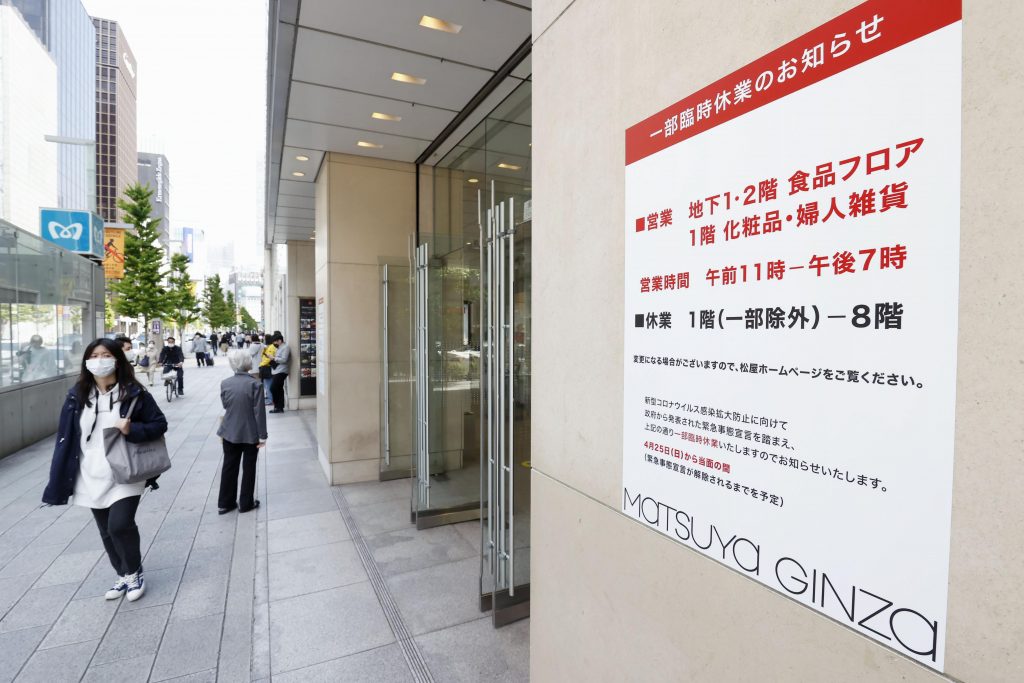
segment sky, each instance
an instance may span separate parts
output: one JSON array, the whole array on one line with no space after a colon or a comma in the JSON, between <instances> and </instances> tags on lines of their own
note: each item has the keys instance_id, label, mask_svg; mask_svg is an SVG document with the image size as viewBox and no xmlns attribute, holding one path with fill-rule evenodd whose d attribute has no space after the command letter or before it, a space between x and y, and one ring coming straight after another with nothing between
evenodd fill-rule
<instances>
[{"instance_id":1,"label":"sky","mask_svg":"<svg viewBox=\"0 0 1024 683\"><path fill-rule=\"evenodd\" d=\"M172 225L202 228L211 247L233 244L238 266L263 268L267 13L267 0L80 0L90 15L118 22L137 60L138 92L137 130L139 151L161 153L169 159L171 188L170 207Z\"/></svg>"}]
</instances>

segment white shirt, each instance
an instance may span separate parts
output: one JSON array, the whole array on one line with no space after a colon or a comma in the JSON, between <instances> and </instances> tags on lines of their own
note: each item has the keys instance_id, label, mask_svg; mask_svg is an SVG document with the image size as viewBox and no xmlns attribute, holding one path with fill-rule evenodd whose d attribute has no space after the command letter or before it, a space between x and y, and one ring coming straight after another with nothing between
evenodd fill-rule
<instances>
[{"instance_id":1,"label":"white shirt","mask_svg":"<svg viewBox=\"0 0 1024 683\"><path fill-rule=\"evenodd\" d=\"M113 428L120 417L120 402L118 398L118 388L115 383L107 393L94 392L91 398L93 406L83 406L80 419L81 439L81 456L72 499L74 505L98 509L108 508L117 500L143 494L145 482L133 484L118 484L114 482L111 468L106 459L103 436L104 428Z\"/></svg>"}]
</instances>

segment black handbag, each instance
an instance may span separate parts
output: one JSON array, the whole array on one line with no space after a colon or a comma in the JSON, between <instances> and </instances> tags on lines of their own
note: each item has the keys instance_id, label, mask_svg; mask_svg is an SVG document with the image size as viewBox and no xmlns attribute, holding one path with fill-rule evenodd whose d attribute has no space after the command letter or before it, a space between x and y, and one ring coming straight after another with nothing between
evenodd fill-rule
<instances>
[{"instance_id":1,"label":"black handbag","mask_svg":"<svg viewBox=\"0 0 1024 683\"><path fill-rule=\"evenodd\" d=\"M259 377L262 379L271 379L272 375L272 371L271 366L268 365L264 366L259 366Z\"/></svg>"}]
</instances>

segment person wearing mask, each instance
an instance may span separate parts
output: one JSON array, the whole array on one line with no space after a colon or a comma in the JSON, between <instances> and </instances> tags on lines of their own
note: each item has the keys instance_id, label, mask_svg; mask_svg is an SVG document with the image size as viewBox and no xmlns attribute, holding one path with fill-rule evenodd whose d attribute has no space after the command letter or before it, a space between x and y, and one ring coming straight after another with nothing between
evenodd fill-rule
<instances>
[{"instance_id":1,"label":"person wearing mask","mask_svg":"<svg viewBox=\"0 0 1024 683\"><path fill-rule=\"evenodd\" d=\"M39 334L31 336L29 343L16 353L22 367L21 381L25 382L47 378L56 376L58 371L56 357L53 351L44 347L43 339Z\"/></svg>"},{"instance_id":2,"label":"person wearing mask","mask_svg":"<svg viewBox=\"0 0 1024 683\"><path fill-rule=\"evenodd\" d=\"M251 341L251 339L246 335L239 334L236 341L238 349L245 349L247 341Z\"/></svg>"},{"instance_id":3,"label":"person wearing mask","mask_svg":"<svg viewBox=\"0 0 1024 683\"><path fill-rule=\"evenodd\" d=\"M282 335L278 332L272 337L272 344L276 349L271 365L272 371L271 391L274 407L271 413L284 413L284 386L289 371L290 349L285 343Z\"/></svg>"},{"instance_id":4,"label":"person wearing mask","mask_svg":"<svg viewBox=\"0 0 1024 683\"><path fill-rule=\"evenodd\" d=\"M258 451L267 441L266 411L262 383L249 374L252 369L252 357L245 349L232 349L228 354L228 363L235 374L222 381L220 393L222 405L225 411L217 434L221 437L224 456L218 500L218 512L223 515L235 509L242 513L258 508L261 502L255 498L256 466ZM238 480L240 462L242 467L241 490Z\"/></svg>"},{"instance_id":5,"label":"person wearing mask","mask_svg":"<svg viewBox=\"0 0 1024 683\"><path fill-rule=\"evenodd\" d=\"M263 347L258 337L251 335L246 335L245 349L249 354L251 358L251 366L252 368L251 375L258 377L258 369L262 356Z\"/></svg>"},{"instance_id":6,"label":"person wearing mask","mask_svg":"<svg viewBox=\"0 0 1024 683\"><path fill-rule=\"evenodd\" d=\"M265 401L268 406L272 404L271 397L272 371L271 365L277 350L272 341L272 335L266 333L261 353L261 357L258 370L260 379L263 383L264 387Z\"/></svg>"},{"instance_id":7,"label":"person wearing mask","mask_svg":"<svg viewBox=\"0 0 1024 683\"><path fill-rule=\"evenodd\" d=\"M138 369L138 374L145 373L148 379L149 388L154 386L154 374L160 370L159 361L159 353L154 342L150 340L143 351L141 351L137 359L136 365Z\"/></svg>"},{"instance_id":8,"label":"person wearing mask","mask_svg":"<svg viewBox=\"0 0 1024 683\"><path fill-rule=\"evenodd\" d=\"M124 354L129 363L134 366L136 363L136 354L132 340L128 337L123 335L115 337L115 341L121 343Z\"/></svg>"},{"instance_id":9,"label":"person wearing mask","mask_svg":"<svg viewBox=\"0 0 1024 683\"><path fill-rule=\"evenodd\" d=\"M207 344L205 338L201 333L197 332L194 336L193 341L193 350L198 368L206 365Z\"/></svg>"},{"instance_id":10,"label":"person wearing mask","mask_svg":"<svg viewBox=\"0 0 1024 683\"><path fill-rule=\"evenodd\" d=\"M177 388L179 396L184 396L183 387L183 372L184 354L180 347L176 346L174 337L168 337L163 348L160 352L158 359L158 363L162 368L171 367L176 371L177 379Z\"/></svg>"},{"instance_id":11,"label":"person wearing mask","mask_svg":"<svg viewBox=\"0 0 1024 683\"><path fill-rule=\"evenodd\" d=\"M220 347L221 355L226 355L231 343L231 336L230 332L224 332L220 339Z\"/></svg>"},{"instance_id":12,"label":"person wearing mask","mask_svg":"<svg viewBox=\"0 0 1024 683\"><path fill-rule=\"evenodd\" d=\"M214 356L217 355L217 351L219 342L219 338L215 331L211 333L209 338L210 346L210 351Z\"/></svg>"},{"instance_id":13,"label":"person wearing mask","mask_svg":"<svg viewBox=\"0 0 1024 683\"><path fill-rule=\"evenodd\" d=\"M156 478L134 484L116 484L106 458L103 429L117 428L129 442L139 443L159 439L167 431L167 421L150 393L137 382L132 368L124 354L122 345L114 340L102 338L92 342L86 347L78 381L68 393L61 414L48 482L41 501L49 506L71 504L90 508L109 560L117 575L114 585L104 596L110 601L126 595L129 602L139 599L145 592L139 531L135 519L141 496L147 485L156 488Z\"/></svg>"}]
</instances>

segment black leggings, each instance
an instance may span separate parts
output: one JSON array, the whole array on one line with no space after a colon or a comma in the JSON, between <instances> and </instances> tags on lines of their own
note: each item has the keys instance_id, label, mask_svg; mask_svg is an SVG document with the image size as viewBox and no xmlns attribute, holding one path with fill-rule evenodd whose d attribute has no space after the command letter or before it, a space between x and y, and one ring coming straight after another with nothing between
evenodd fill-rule
<instances>
[{"instance_id":1,"label":"black leggings","mask_svg":"<svg viewBox=\"0 0 1024 683\"><path fill-rule=\"evenodd\" d=\"M100 535L112 566L120 577L141 571L141 554L139 530L134 520L141 496L131 496L114 502L109 508L91 510L99 529Z\"/></svg>"},{"instance_id":2,"label":"black leggings","mask_svg":"<svg viewBox=\"0 0 1024 683\"><path fill-rule=\"evenodd\" d=\"M285 406L284 389L285 382L287 377L287 373L279 373L272 375L271 386L271 393L273 400L275 410L283 410Z\"/></svg>"}]
</instances>

